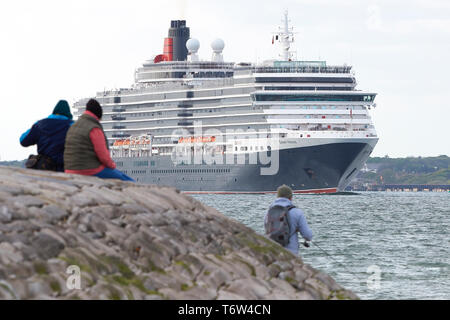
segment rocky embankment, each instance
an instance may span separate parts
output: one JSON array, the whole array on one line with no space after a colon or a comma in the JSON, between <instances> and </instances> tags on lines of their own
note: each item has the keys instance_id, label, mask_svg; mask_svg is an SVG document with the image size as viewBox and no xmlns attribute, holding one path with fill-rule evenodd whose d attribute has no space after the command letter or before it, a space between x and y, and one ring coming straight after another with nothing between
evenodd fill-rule
<instances>
[{"instance_id":1,"label":"rocky embankment","mask_svg":"<svg viewBox=\"0 0 450 320\"><path fill-rule=\"evenodd\" d=\"M357 298L353 293L341 287L329 276L314 269L278 245L248 228L172 188L149 186L95 178L30 170L0 167L0 299L336 299ZM77 281L69 266L79 266L81 289L76 288Z\"/></svg>"}]
</instances>

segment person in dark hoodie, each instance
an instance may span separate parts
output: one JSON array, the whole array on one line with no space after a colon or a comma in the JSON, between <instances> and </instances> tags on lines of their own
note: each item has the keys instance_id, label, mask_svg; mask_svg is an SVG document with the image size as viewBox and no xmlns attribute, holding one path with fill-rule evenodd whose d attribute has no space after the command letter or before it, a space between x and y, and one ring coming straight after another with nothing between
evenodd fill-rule
<instances>
[{"instance_id":1,"label":"person in dark hoodie","mask_svg":"<svg viewBox=\"0 0 450 320\"><path fill-rule=\"evenodd\" d=\"M116 169L116 164L111 158L107 139L104 133L102 125L100 123L103 113L102 107L96 99L90 99L86 105L86 110L69 130L67 134L64 155L65 173L95 176L104 179L117 179L134 182L134 180L120 171Z\"/></svg>"},{"instance_id":2,"label":"person in dark hoodie","mask_svg":"<svg viewBox=\"0 0 450 320\"><path fill-rule=\"evenodd\" d=\"M29 166L30 168L63 172L64 170L64 161L63 159L64 147L67 131L73 123L72 116L68 102L65 100L60 100L55 107L51 115L50 116L35 123L31 128L21 135L20 140L21 145L25 147L37 145L38 156L30 156L29 160L34 157L33 167Z\"/></svg>"}]
</instances>

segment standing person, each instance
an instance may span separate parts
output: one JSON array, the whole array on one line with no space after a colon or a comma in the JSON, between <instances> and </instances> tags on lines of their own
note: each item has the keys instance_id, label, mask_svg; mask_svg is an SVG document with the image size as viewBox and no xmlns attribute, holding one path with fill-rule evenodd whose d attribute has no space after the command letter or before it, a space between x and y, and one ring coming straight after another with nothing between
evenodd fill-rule
<instances>
[{"instance_id":1,"label":"standing person","mask_svg":"<svg viewBox=\"0 0 450 320\"><path fill-rule=\"evenodd\" d=\"M95 176L106 179L118 179L126 181L134 181L133 179L116 169L116 164L111 158L107 140L100 122L103 113L102 108L97 100L91 98L86 105L86 110L73 125L69 130L67 134L64 156L65 173Z\"/></svg>"},{"instance_id":2,"label":"standing person","mask_svg":"<svg viewBox=\"0 0 450 320\"><path fill-rule=\"evenodd\" d=\"M294 254L299 255L299 248L298 231L306 241L311 241L313 236L312 232L308 225L303 211L295 207L292 203L292 190L289 186L283 185L277 189L277 199L272 203L268 212L265 217L265 226L266 234L273 240L279 243Z\"/></svg>"},{"instance_id":3,"label":"standing person","mask_svg":"<svg viewBox=\"0 0 450 320\"><path fill-rule=\"evenodd\" d=\"M31 155L26 164L27 168L43 170L48 170L64 172L64 162L63 158L65 141L67 132L73 123L72 116L68 102L65 100L60 100L55 107L51 115L35 123L31 128L21 135L20 142L22 146L26 147L37 144L37 156Z\"/></svg>"}]
</instances>

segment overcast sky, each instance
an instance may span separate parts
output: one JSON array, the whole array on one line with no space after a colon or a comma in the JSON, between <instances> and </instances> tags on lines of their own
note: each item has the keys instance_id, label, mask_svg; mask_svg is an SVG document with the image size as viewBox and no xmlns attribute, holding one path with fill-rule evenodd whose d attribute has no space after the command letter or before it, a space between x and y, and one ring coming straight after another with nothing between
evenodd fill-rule
<instances>
[{"instance_id":1,"label":"overcast sky","mask_svg":"<svg viewBox=\"0 0 450 320\"><path fill-rule=\"evenodd\" d=\"M19 136L36 121L49 115L59 99L66 99L70 103L108 88L129 87L133 82L134 70L145 60L163 51L163 40L172 19L186 19L192 35L201 42L199 54L202 59L209 59L211 55L210 42L218 36L225 41L224 58L228 61L260 61L273 58L276 54L271 43L272 33L280 25L283 11L289 9L292 24L298 32L294 46L299 59L310 60L324 59L329 64L348 64L354 67L359 89L377 92L377 107L371 114L380 138L373 155L394 157L450 155L449 129L450 39L450 0L371 1L355 0L277 0L229 0L225 1L205 0L169 0L163 1L115 0L44 0L36 1L17 0L0 2L0 91L1 113L0 122L1 160L23 159L36 151L34 147L24 148L19 145Z\"/></svg>"}]
</instances>

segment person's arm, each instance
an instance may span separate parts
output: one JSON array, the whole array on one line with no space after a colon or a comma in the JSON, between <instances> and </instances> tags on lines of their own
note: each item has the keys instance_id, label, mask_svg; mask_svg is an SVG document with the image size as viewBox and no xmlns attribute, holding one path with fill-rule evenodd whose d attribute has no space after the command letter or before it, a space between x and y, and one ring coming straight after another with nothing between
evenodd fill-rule
<instances>
[{"instance_id":1,"label":"person's arm","mask_svg":"<svg viewBox=\"0 0 450 320\"><path fill-rule=\"evenodd\" d=\"M313 237L313 235L312 231L309 227L305 217L302 211L298 209L297 209L299 212L298 218L297 225L298 230L304 239L308 241L311 241Z\"/></svg>"},{"instance_id":2,"label":"person's arm","mask_svg":"<svg viewBox=\"0 0 450 320\"><path fill-rule=\"evenodd\" d=\"M105 138L103 131L99 128L95 128L93 129L92 129L89 135L92 143L94 147L95 152L99 160L104 166L108 168L114 169L116 168L116 164L115 163L111 158L109 150L107 148Z\"/></svg>"},{"instance_id":3,"label":"person's arm","mask_svg":"<svg viewBox=\"0 0 450 320\"><path fill-rule=\"evenodd\" d=\"M37 123L35 123L32 127L32 128L23 133L20 138L20 143L23 147L27 147L32 145L37 144L38 140L38 130Z\"/></svg>"}]
</instances>

